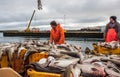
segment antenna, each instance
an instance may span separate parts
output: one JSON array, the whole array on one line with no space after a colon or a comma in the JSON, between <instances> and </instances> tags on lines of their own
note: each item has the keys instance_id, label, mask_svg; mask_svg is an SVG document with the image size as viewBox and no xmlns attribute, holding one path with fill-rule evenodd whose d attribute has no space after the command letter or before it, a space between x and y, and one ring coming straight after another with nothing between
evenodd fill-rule
<instances>
[{"instance_id":1,"label":"antenna","mask_svg":"<svg viewBox=\"0 0 120 77\"><path fill-rule=\"evenodd\" d=\"M64 27L66 23L66 15L64 15Z\"/></svg>"}]
</instances>

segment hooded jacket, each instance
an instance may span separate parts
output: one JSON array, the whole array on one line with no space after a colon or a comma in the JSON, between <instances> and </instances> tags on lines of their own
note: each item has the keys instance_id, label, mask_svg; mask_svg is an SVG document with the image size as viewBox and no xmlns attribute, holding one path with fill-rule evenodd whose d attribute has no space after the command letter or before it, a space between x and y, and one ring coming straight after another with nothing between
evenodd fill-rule
<instances>
[{"instance_id":1,"label":"hooded jacket","mask_svg":"<svg viewBox=\"0 0 120 77\"><path fill-rule=\"evenodd\" d=\"M65 40L64 31L63 29L60 25L59 23L54 30L52 27L50 34L50 43L54 42L56 44L64 44L64 38Z\"/></svg>"}]
</instances>

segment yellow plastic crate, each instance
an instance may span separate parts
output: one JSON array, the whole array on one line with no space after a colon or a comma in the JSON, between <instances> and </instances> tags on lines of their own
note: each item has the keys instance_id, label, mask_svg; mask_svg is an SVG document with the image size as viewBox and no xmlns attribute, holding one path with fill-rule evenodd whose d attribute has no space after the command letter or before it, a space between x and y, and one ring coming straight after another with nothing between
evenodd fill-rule
<instances>
[{"instance_id":1,"label":"yellow plastic crate","mask_svg":"<svg viewBox=\"0 0 120 77\"><path fill-rule=\"evenodd\" d=\"M120 48L115 49L111 50L112 54L120 55Z\"/></svg>"},{"instance_id":2,"label":"yellow plastic crate","mask_svg":"<svg viewBox=\"0 0 120 77\"><path fill-rule=\"evenodd\" d=\"M29 64L33 62L37 62L41 59L43 58L47 58L48 56L48 54L44 52L40 52L42 53L35 53L29 56Z\"/></svg>"},{"instance_id":3,"label":"yellow plastic crate","mask_svg":"<svg viewBox=\"0 0 120 77\"><path fill-rule=\"evenodd\" d=\"M93 45L94 50L92 51L96 54L107 54L110 55L108 54L116 55L120 55L120 48L112 49L106 48L101 46Z\"/></svg>"},{"instance_id":4,"label":"yellow plastic crate","mask_svg":"<svg viewBox=\"0 0 120 77\"><path fill-rule=\"evenodd\" d=\"M3 54L2 57L2 61L1 59L0 66L1 68L5 67L9 67L9 63L7 54Z\"/></svg>"},{"instance_id":5,"label":"yellow plastic crate","mask_svg":"<svg viewBox=\"0 0 120 77\"><path fill-rule=\"evenodd\" d=\"M28 69L27 72L28 77L62 77L62 75L60 74L48 73L42 72L38 72L32 69Z\"/></svg>"}]
</instances>

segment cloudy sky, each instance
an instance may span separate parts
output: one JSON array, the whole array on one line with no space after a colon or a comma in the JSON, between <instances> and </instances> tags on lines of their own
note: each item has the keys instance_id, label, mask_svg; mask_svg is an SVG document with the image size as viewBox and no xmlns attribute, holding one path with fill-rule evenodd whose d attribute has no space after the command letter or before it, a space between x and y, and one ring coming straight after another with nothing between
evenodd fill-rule
<instances>
[{"instance_id":1,"label":"cloudy sky","mask_svg":"<svg viewBox=\"0 0 120 77\"><path fill-rule=\"evenodd\" d=\"M61 23L64 28L69 29L74 29L86 27L97 26L102 26L109 22L108 21L108 20L111 15L115 15L118 17L118 21L120 17L120 8L119 10L120 4L120 0L42 0L43 8L41 11L37 10L37 0L0 0L0 30L7 29L25 29L31 16L34 9L36 10L36 11L31 27L37 27L43 29L50 29L49 22L53 20L57 20L56 21ZM65 19L65 25L64 22L64 17Z\"/></svg>"}]
</instances>

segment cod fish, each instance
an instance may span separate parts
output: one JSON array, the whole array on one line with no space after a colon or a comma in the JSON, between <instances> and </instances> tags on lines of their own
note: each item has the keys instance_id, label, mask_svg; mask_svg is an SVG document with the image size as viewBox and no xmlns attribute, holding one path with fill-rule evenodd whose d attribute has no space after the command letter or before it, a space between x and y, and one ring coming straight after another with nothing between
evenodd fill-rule
<instances>
[{"instance_id":1,"label":"cod fish","mask_svg":"<svg viewBox=\"0 0 120 77\"><path fill-rule=\"evenodd\" d=\"M110 68L114 69L117 73L117 70L119 74L120 72L120 71L119 67L114 64L111 62L107 62L107 67Z\"/></svg>"},{"instance_id":2,"label":"cod fish","mask_svg":"<svg viewBox=\"0 0 120 77\"><path fill-rule=\"evenodd\" d=\"M32 63L26 66L27 70L28 68L32 68L37 71L44 72L55 73L59 73L59 74L65 71L65 69L58 67L60 68L54 67L49 66L45 67L40 64L36 62L34 63Z\"/></svg>"},{"instance_id":3,"label":"cod fish","mask_svg":"<svg viewBox=\"0 0 120 77\"><path fill-rule=\"evenodd\" d=\"M0 49L0 60L1 62L3 52L1 46Z\"/></svg>"},{"instance_id":4,"label":"cod fish","mask_svg":"<svg viewBox=\"0 0 120 77\"><path fill-rule=\"evenodd\" d=\"M12 61L14 50L15 52L15 47L10 47L12 48L6 48L6 50L8 57L10 63L9 63L11 67L12 63Z\"/></svg>"},{"instance_id":5,"label":"cod fish","mask_svg":"<svg viewBox=\"0 0 120 77\"><path fill-rule=\"evenodd\" d=\"M120 66L120 61L119 60L111 59L105 59L101 58L101 61L109 61L119 66Z\"/></svg>"},{"instance_id":6,"label":"cod fish","mask_svg":"<svg viewBox=\"0 0 120 77\"><path fill-rule=\"evenodd\" d=\"M106 72L108 76L106 77L120 77L120 73L118 73L110 69L106 68L105 71Z\"/></svg>"},{"instance_id":7,"label":"cod fish","mask_svg":"<svg viewBox=\"0 0 120 77\"><path fill-rule=\"evenodd\" d=\"M87 47L86 46L85 53L86 54L90 54L91 52L91 50Z\"/></svg>"},{"instance_id":8,"label":"cod fish","mask_svg":"<svg viewBox=\"0 0 120 77\"><path fill-rule=\"evenodd\" d=\"M61 54L65 54L71 56L71 57L80 58L80 55L78 53L74 52L60 52Z\"/></svg>"},{"instance_id":9,"label":"cod fish","mask_svg":"<svg viewBox=\"0 0 120 77\"><path fill-rule=\"evenodd\" d=\"M8 56L8 51L9 49L8 48L12 47L10 46L2 46L4 47L0 48L0 58L1 56L0 60L2 58L2 54L7 54Z\"/></svg>"},{"instance_id":10,"label":"cod fish","mask_svg":"<svg viewBox=\"0 0 120 77\"><path fill-rule=\"evenodd\" d=\"M63 45L57 45L57 49L64 50L67 52L70 52L72 50L68 47Z\"/></svg>"},{"instance_id":11,"label":"cod fish","mask_svg":"<svg viewBox=\"0 0 120 77\"><path fill-rule=\"evenodd\" d=\"M29 56L30 55L34 53L38 53L38 51L34 49L30 49L26 51L25 55L24 56L23 63L24 65L27 60Z\"/></svg>"},{"instance_id":12,"label":"cod fish","mask_svg":"<svg viewBox=\"0 0 120 77\"><path fill-rule=\"evenodd\" d=\"M77 66L81 71L82 72L81 75L85 77L102 77L106 76L106 73L104 71L104 67L100 67L99 65L99 67L94 65L87 65L89 64L84 65L86 64L82 65L78 64L78 66Z\"/></svg>"},{"instance_id":13,"label":"cod fish","mask_svg":"<svg viewBox=\"0 0 120 77\"><path fill-rule=\"evenodd\" d=\"M50 47L37 47L36 49L41 52L42 51L47 51L47 53L50 49Z\"/></svg>"},{"instance_id":14,"label":"cod fish","mask_svg":"<svg viewBox=\"0 0 120 77\"><path fill-rule=\"evenodd\" d=\"M76 64L74 65L70 65L70 69L68 70L70 70L72 74L71 73L72 76L70 77L80 77L81 71L79 68L80 67Z\"/></svg>"},{"instance_id":15,"label":"cod fish","mask_svg":"<svg viewBox=\"0 0 120 77\"><path fill-rule=\"evenodd\" d=\"M19 58L19 56L21 52L21 51L25 49L24 47L21 47L18 49L17 58Z\"/></svg>"},{"instance_id":16,"label":"cod fish","mask_svg":"<svg viewBox=\"0 0 120 77\"><path fill-rule=\"evenodd\" d=\"M90 63L97 62L101 62L101 59L109 59L109 57L104 56L106 55L98 56L93 56L95 55L91 56L91 57L84 60L83 63Z\"/></svg>"},{"instance_id":17,"label":"cod fish","mask_svg":"<svg viewBox=\"0 0 120 77\"><path fill-rule=\"evenodd\" d=\"M66 67L72 64L74 64L78 63L79 59L80 58L76 58L74 59L69 59L71 60L67 59L56 60L52 63L54 64L50 64L53 66L66 68L64 67Z\"/></svg>"}]
</instances>

